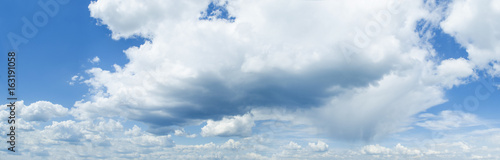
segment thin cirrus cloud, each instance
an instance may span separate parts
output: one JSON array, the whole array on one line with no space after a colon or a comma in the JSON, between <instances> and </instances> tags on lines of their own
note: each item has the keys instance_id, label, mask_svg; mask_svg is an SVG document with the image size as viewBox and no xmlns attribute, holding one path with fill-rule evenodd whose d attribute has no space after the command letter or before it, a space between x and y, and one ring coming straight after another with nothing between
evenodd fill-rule
<instances>
[{"instance_id":1,"label":"thin cirrus cloud","mask_svg":"<svg viewBox=\"0 0 500 160\"><path fill-rule=\"evenodd\" d=\"M419 115L419 117L423 119L422 122L415 123L417 124L415 125L420 126L428 129L435 130L447 130L465 127L484 125L488 123L484 122L478 118L477 117L476 115L459 111L454 111L446 110L444 111L443 111L438 115L427 113Z\"/></svg>"}]
</instances>

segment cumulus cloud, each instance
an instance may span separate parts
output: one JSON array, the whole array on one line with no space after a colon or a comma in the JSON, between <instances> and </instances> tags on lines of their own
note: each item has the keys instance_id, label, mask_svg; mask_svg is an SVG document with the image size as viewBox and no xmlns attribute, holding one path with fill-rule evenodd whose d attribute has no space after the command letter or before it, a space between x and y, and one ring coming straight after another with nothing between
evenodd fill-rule
<instances>
[{"instance_id":1,"label":"cumulus cloud","mask_svg":"<svg viewBox=\"0 0 500 160\"><path fill-rule=\"evenodd\" d=\"M449 88L465 83L466 78L468 78L475 75L474 70L474 66L467 60L463 58L458 58L460 59L448 59L441 61L441 65L437 66L437 70L436 77L439 77L439 80L443 82L443 85L447 86Z\"/></svg>"},{"instance_id":2,"label":"cumulus cloud","mask_svg":"<svg viewBox=\"0 0 500 160\"><path fill-rule=\"evenodd\" d=\"M139 127L135 125L130 129L125 132L125 135L132 137L126 140L129 141L127 142L144 147L170 147L175 146L174 142L170 139L171 137L170 135L158 136L156 136L150 133L145 132Z\"/></svg>"},{"instance_id":3,"label":"cumulus cloud","mask_svg":"<svg viewBox=\"0 0 500 160\"><path fill-rule=\"evenodd\" d=\"M290 143L284 146L282 146L286 149L293 150L297 150L302 148L302 146L292 141L290 141Z\"/></svg>"},{"instance_id":4,"label":"cumulus cloud","mask_svg":"<svg viewBox=\"0 0 500 160\"><path fill-rule=\"evenodd\" d=\"M453 36L458 43L465 48L468 54L468 59L479 69L485 69L492 70L490 62L500 61L500 33L498 29L500 27L500 23L495 20L500 18L500 9L498 6L499 2L494 0L485 0L481 1L467 0L456 0L449 4L448 16L440 24L443 31Z\"/></svg>"},{"instance_id":5,"label":"cumulus cloud","mask_svg":"<svg viewBox=\"0 0 500 160\"><path fill-rule=\"evenodd\" d=\"M100 58L97 56L95 57L94 58L89 60L89 62L93 63L91 64L99 63L100 62Z\"/></svg>"},{"instance_id":6,"label":"cumulus cloud","mask_svg":"<svg viewBox=\"0 0 500 160\"><path fill-rule=\"evenodd\" d=\"M392 151L390 149L379 145L366 145L368 146L364 146L361 150L361 153L366 154L388 154Z\"/></svg>"},{"instance_id":7,"label":"cumulus cloud","mask_svg":"<svg viewBox=\"0 0 500 160\"><path fill-rule=\"evenodd\" d=\"M145 147L171 147L175 145L173 141L170 139L171 137L170 135L164 136L157 136L150 134L142 134L141 136L135 137L130 138L129 140L131 144L140 146Z\"/></svg>"},{"instance_id":8,"label":"cumulus cloud","mask_svg":"<svg viewBox=\"0 0 500 160\"><path fill-rule=\"evenodd\" d=\"M308 143L308 145L313 151L320 152L324 152L328 150L328 144L326 144L326 143L322 141L318 141L317 143Z\"/></svg>"},{"instance_id":9,"label":"cumulus cloud","mask_svg":"<svg viewBox=\"0 0 500 160\"><path fill-rule=\"evenodd\" d=\"M23 101L19 101L15 103L17 103L20 113L19 113L23 118L24 119L28 121L35 121L46 122L53 118L58 117L66 116L69 113L67 108L64 107L58 104L54 104L50 102L46 101L38 101L29 105L25 106Z\"/></svg>"},{"instance_id":10,"label":"cumulus cloud","mask_svg":"<svg viewBox=\"0 0 500 160\"><path fill-rule=\"evenodd\" d=\"M22 119L15 125L21 129L16 130L16 134L20 135L16 141L16 152L21 152L13 159L43 159L47 156L58 159L64 159L64 157L76 157L92 159L106 159L120 157L124 159L132 159L140 157L148 159L147 155L153 152L158 152L176 146L170 135L158 136L144 131L140 128L136 126L126 129L119 120L99 118L94 120L80 121L69 120L61 121L55 121L43 127L33 127L29 130L23 129L28 125ZM2 143L0 146L7 148L7 143ZM0 126L7 126L5 122L0 122ZM115 155L114 153L120 153Z\"/></svg>"},{"instance_id":11,"label":"cumulus cloud","mask_svg":"<svg viewBox=\"0 0 500 160\"><path fill-rule=\"evenodd\" d=\"M85 78L83 76L77 75L73 75L75 76L71 77L71 82L70 80L69 85L73 85L78 82L80 82Z\"/></svg>"},{"instance_id":12,"label":"cumulus cloud","mask_svg":"<svg viewBox=\"0 0 500 160\"><path fill-rule=\"evenodd\" d=\"M75 121L69 120L68 121L56 122L54 121L52 125L46 126L42 132L41 131L42 135L47 136L43 138L45 139L43 140L49 140L56 144L62 141L63 142L68 142L77 143L84 139L84 134Z\"/></svg>"},{"instance_id":13,"label":"cumulus cloud","mask_svg":"<svg viewBox=\"0 0 500 160\"><path fill-rule=\"evenodd\" d=\"M222 145L221 144L221 148L236 150L240 148L241 147L241 143L237 141L232 140L234 139L230 139Z\"/></svg>"},{"instance_id":14,"label":"cumulus cloud","mask_svg":"<svg viewBox=\"0 0 500 160\"><path fill-rule=\"evenodd\" d=\"M450 158L455 159L469 159L481 156L496 159L500 157L497 151L500 146L500 129L494 128L463 133L450 133L441 138L428 141L421 146L413 143L422 141L412 140L407 142L413 145L399 143L395 145L372 144L358 147L329 149L329 145L322 141L308 143L307 147L303 147L293 141L279 142L285 139L277 138L271 139L257 135L236 140L232 139L217 143L211 142L203 144L189 145L175 145L168 135L164 136L158 136L144 131L136 125L130 128L123 126L119 120L99 118L92 121L76 121L70 120L55 122L42 128L37 128L22 131L22 139L19 143L21 155L4 154L5 158L40 159L52 158L59 159L64 159L64 157L72 157L92 159L108 159L112 158L133 159L217 159L225 158L230 159L354 159L413 159L417 158L434 159ZM5 147L7 143L2 143L0 146ZM6 122L2 121L0 125L4 126ZM51 146L50 150L45 146Z\"/></svg>"},{"instance_id":15,"label":"cumulus cloud","mask_svg":"<svg viewBox=\"0 0 500 160\"><path fill-rule=\"evenodd\" d=\"M174 131L174 135L179 136L181 136L189 138L195 138L196 136L196 134L190 134L185 131L183 127L182 129L178 129Z\"/></svg>"},{"instance_id":16,"label":"cumulus cloud","mask_svg":"<svg viewBox=\"0 0 500 160\"><path fill-rule=\"evenodd\" d=\"M494 63L493 66L493 68L490 72L490 74L496 76L496 77L500 77L500 64L498 63Z\"/></svg>"},{"instance_id":17,"label":"cumulus cloud","mask_svg":"<svg viewBox=\"0 0 500 160\"><path fill-rule=\"evenodd\" d=\"M421 155L422 153L420 150L416 149L410 149L398 143L394 148L388 148L378 145L369 145L362 147L361 151L359 151L363 154L374 155L388 155L388 157L391 157L391 155L404 155L402 156L409 155Z\"/></svg>"},{"instance_id":18,"label":"cumulus cloud","mask_svg":"<svg viewBox=\"0 0 500 160\"><path fill-rule=\"evenodd\" d=\"M113 39L126 38L137 36L149 37L154 36L155 29L158 29L163 24L171 25L184 19L189 18L196 18L203 9L208 5L208 1L206 0L196 3L193 1L169 1L147 0L148 1L132 0L124 1L114 0L108 1L99 0L97 1L92 1L88 7L91 12L91 17L98 18L100 24L108 25L108 27L113 33L112 35ZM198 11L196 12L188 12L190 11Z\"/></svg>"},{"instance_id":19,"label":"cumulus cloud","mask_svg":"<svg viewBox=\"0 0 500 160\"><path fill-rule=\"evenodd\" d=\"M252 133L252 129L255 125L254 120L253 120L251 115L250 114L246 114L242 116L233 116L226 118L225 116L222 120L218 121L208 120L206 125L200 130L202 130L201 135L205 137L208 136L239 136L243 137L246 136L250 136Z\"/></svg>"}]
</instances>

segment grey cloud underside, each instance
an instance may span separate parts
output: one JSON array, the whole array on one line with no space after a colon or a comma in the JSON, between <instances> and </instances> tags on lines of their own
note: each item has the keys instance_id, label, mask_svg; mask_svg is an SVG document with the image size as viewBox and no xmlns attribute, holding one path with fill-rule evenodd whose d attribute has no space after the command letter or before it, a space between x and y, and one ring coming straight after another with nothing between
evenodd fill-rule
<instances>
[{"instance_id":1,"label":"grey cloud underside","mask_svg":"<svg viewBox=\"0 0 500 160\"><path fill-rule=\"evenodd\" d=\"M337 86L343 88L350 88L365 87L369 84L381 78L384 73L390 71L391 64L382 60L381 64L387 63L384 65L377 65L368 63L364 64L357 64L353 66L343 68L333 64L318 64L313 66L315 69L300 73L291 73L287 71L276 69L263 74L241 73L226 74L222 77L217 74L205 73L193 79L186 80L186 83L196 86L196 90L190 90L174 88L163 88L173 94L167 94L162 96L181 101L186 101L190 103L189 105L170 106L164 106L150 111L144 110L138 115L130 118L157 126L186 125L190 120L198 120L211 119L218 120L227 115L236 115L243 114L250 111L254 107L275 107L292 109L317 107L323 105L330 98L342 92L339 91L328 91L328 87ZM154 114L159 111L169 113L173 117L166 117L161 114ZM227 84L232 79L242 79L234 84Z\"/></svg>"}]
</instances>

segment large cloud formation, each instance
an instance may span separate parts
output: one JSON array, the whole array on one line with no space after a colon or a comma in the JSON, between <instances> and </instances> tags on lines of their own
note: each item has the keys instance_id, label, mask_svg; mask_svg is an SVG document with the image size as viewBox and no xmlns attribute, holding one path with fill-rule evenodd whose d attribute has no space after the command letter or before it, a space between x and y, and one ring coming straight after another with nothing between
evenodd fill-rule
<instances>
[{"instance_id":1,"label":"large cloud formation","mask_svg":"<svg viewBox=\"0 0 500 160\"><path fill-rule=\"evenodd\" d=\"M371 1L367 0L347 1L304 1L300 0L216 1L98 0L88 5L92 16L111 30L113 39L143 37L147 41L139 47L132 47L124 51L130 62L124 66L115 65L114 71L93 68L87 71L93 77L84 81L92 87L92 98L75 103L71 113L79 119L120 116L146 123L154 134L167 134L173 131L172 127L196 124L210 120L204 135L242 136L241 132L233 134L207 130L215 125L224 123L226 117L242 115L258 108L284 108L307 123L321 129L317 132L340 138L369 140L391 133L402 131L411 121L412 116L433 106L445 102L444 90L465 83L477 76L474 70L479 63L461 58L439 61L432 46L428 42L430 34L417 30L420 21L427 27L437 27L443 16L446 7L437 5L434 1ZM216 14L228 14L236 20L211 18L207 20L200 18L210 3L221 6ZM455 31L457 36L464 37L461 31L446 25L453 22L454 12L450 11L450 17L441 23L445 31ZM245 127L245 134L249 132Z\"/></svg>"}]
</instances>

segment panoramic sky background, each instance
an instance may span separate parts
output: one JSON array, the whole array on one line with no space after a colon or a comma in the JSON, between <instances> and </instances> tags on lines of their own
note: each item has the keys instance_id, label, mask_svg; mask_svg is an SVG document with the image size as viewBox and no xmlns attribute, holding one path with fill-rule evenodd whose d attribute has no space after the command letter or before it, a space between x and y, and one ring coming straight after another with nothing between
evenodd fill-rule
<instances>
[{"instance_id":1,"label":"panoramic sky background","mask_svg":"<svg viewBox=\"0 0 500 160\"><path fill-rule=\"evenodd\" d=\"M0 44L2 52L16 51L18 92L16 153L7 150L8 143L0 143L2 159L141 159L500 159L500 1L492 0L376 0L337 1L333 0L181 0L55 0L21 1L8 0L0 2ZM0 112L0 133L7 142L8 120L7 100L3 97ZM2 95L7 98L7 84ZM6 80L6 71L0 77Z\"/></svg>"}]
</instances>

